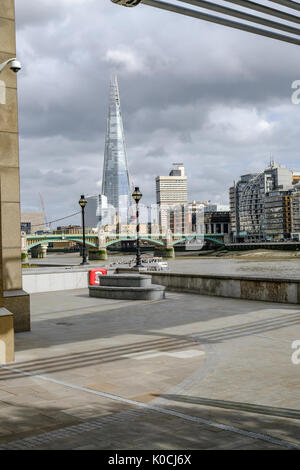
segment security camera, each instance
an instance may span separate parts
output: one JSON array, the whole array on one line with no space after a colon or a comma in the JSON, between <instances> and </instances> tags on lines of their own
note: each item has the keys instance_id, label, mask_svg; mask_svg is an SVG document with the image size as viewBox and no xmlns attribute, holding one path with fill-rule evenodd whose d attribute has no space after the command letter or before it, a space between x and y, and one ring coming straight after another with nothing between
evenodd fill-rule
<instances>
[{"instance_id":1,"label":"security camera","mask_svg":"<svg viewBox=\"0 0 300 470\"><path fill-rule=\"evenodd\" d=\"M12 58L0 64L0 73L9 65L11 70L15 73L19 72L20 71L22 67L20 62L15 58Z\"/></svg>"},{"instance_id":2,"label":"security camera","mask_svg":"<svg viewBox=\"0 0 300 470\"><path fill-rule=\"evenodd\" d=\"M10 65L10 69L15 73L18 73L21 69L22 68L21 63L17 60L13 60Z\"/></svg>"}]
</instances>

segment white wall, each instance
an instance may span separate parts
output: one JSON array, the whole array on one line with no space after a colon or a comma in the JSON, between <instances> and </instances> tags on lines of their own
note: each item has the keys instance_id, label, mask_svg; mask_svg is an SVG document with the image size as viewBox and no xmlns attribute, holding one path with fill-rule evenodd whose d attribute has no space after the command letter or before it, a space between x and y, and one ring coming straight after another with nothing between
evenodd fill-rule
<instances>
[{"instance_id":1,"label":"white wall","mask_svg":"<svg viewBox=\"0 0 300 470\"><path fill-rule=\"evenodd\" d=\"M86 271L80 271L78 272L60 272L38 273L29 273L23 274L23 288L28 294L34 293L52 291L67 290L84 288L88 288L88 279L89 273Z\"/></svg>"}]
</instances>

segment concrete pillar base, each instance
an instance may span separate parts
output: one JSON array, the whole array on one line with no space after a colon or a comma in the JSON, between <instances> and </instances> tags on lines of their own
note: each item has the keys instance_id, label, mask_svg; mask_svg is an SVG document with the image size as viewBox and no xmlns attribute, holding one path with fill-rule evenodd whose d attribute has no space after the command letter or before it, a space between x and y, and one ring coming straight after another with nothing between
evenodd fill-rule
<instances>
[{"instance_id":1,"label":"concrete pillar base","mask_svg":"<svg viewBox=\"0 0 300 470\"><path fill-rule=\"evenodd\" d=\"M14 327L13 314L4 308L0 308L0 364L6 364L15 361L14 354Z\"/></svg>"},{"instance_id":2,"label":"concrete pillar base","mask_svg":"<svg viewBox=\"0 0 300 470\"><path fill-rule=\"evenodd\" d=\"M46 258L47 254L47 247L45 246L40 245L31 249L31 257L35 259L40 258L40 259L45 258Z\"/></svg>"},{"instance_id":3,"label":"concrete pillar base","mask_svg":"<svg viewBox=\"0 0 300 470\"><path fill-rule=\"evenodd\" d=\"M14 323L14 328L15 332L21 332L30 331L30 297L25 291L21 290L13 290L11 291L4 291L3 296L4 297L0 297L0 307L3 307L10 311L13 315Z\"/></svg>"},{"instance_id":4,"label":"concrete pillar base","mask_svg":"<svg viewBox=\"0 0 300 470\"><path fill-rule=\"evenodd\" d=\"M162 248L156 248L154 251L154 256L159 256L165 258L175 258L175 251L173 247L164 247Z\"/></svg>"},{"instance_id":5,"label":"concrete pillar base","mask_svg":"<svg viewBox=\"0 0 300 470\"><path fill-rule=\"evenodd\" d=\"M89 260L107 260L108 258L107 251L106 249L94 250L90 249L88 252L88 256Z\"/></svg>"}]
</instances>

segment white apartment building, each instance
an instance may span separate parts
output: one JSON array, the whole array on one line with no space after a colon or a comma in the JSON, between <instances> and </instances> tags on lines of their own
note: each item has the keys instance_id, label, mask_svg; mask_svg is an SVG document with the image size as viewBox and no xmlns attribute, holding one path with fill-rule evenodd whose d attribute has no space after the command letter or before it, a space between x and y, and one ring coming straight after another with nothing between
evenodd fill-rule
<instances>
[{"instance_id":1,"label":"white apartment building","mask_svg":"<svg viewBox=\"0 0 300 470\"><path fill-rule=\"evenodd\" d=\"M187 177L185 176L184 165L181 163L174 163L174 169L170 172L169 176L160 176L156 177L156 200L160 210L159 219L163 231L168 228L168 219L169 209L173 208L177 205L187 204Z\"/></svg>"}]
</instances>

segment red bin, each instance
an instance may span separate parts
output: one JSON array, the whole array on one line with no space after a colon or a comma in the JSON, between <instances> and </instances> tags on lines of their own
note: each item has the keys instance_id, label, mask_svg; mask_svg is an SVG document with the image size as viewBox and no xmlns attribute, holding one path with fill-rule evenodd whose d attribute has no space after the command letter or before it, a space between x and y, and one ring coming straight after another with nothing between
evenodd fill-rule
<instances>
[{"instance_id":1,"label":"red bin","mask_svg":"<svg viewBox=\"0 0 300 470\"><path fill-rule=\"evenodd\" d=\"M100 285L100 276L105 275L107 275L107 270L103 268L97 268L99 269L94 269L89 271L89 284L92 285Z\"/></svg>"}]
</instances>

